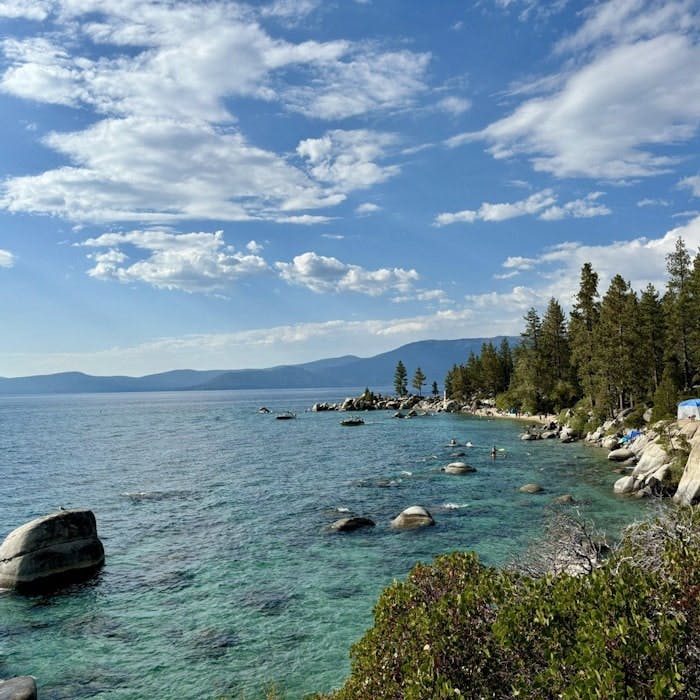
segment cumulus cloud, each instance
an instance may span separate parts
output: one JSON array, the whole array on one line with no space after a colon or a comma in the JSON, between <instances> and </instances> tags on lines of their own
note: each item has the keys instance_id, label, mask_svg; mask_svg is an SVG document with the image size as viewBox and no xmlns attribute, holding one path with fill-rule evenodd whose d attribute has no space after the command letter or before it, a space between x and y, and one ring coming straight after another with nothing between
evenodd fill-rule
<instances>
[{"instance_id":1,"label":"cumulus cloud","mask_svg":"<svg viewBox=\"0 0 700 700\"><path fill-rule=\"evenodd\" d=\"M42 143L66 159L65 165L37 174L6 178L0 189L0 206L15 212L48 213L79 222L135 221L164 222L198 218L237 221L259 219L289 223L324 223L328 217L314 218L302 211L335 206L344 200L347 189L379 183L397 172L396 166L380 165L365 157L368 148L377 153L388 141L364 131L371 144L363 146L351 136L330 135L334 152L312 163L308 173L298 166L298 157L267 151L250 143L238 125L235 110L238 97L271 103L321 119L339 118L404 107L425 89L424 78L431 56L407 51L383 51L376 45L341 40L290 42L270 35L257 20L262 16L302 16L318 5L312 0L282 0L257 9L219 0L205 3L122 0L59 0L28 2L13 0L0 4L0 15L46 20L34 26L35 33L0 41L5 68L0 78L0 90L15 97L88 110L90 126L76 132L49 134ZM81 49L89 41L90 52Z\"/></svg>"},{"instance_id":2,"label":"cumulus cloud","mask_svg":"<svg viewBox=\"0 0 700 700\"><path fill-rule=\"evenodd\" d=\"M365 130L333 130L318 138L306 139L298 144L297 153L306 162L310 176L316 181L328 184L344 191L360 189L385 181L399 172L399 167L394 165L382 166L375 162L385 157L387 149L397 142L396 135Z\"/></svg>"},{"instance_id":3,"label":"cumulus cloud","mask_svg":"<svg viewBox=\"0 0 700 700\"><path fill-rule=\"evenodd\" d=\"M368 203L363 203L357 206L355 210L355 213L360 216L366 216L377 212L381 210L380 206L373 203L366 202Z\"/></svg>"},{"instance_id":4,"label":"cumulus cloud","mask_svg":"<svg viewBox=\"0 0 700 700\"><path fill-rule=\"evenodd\" d=\"M477 139L489 143L489 152L497 159L527 156L535 170L550 173L557 177L586 177L619 180L650 176L669 171L679 162L674 146L690 139L696 134L700 118L700 47L692 35L698 27L698 14L694 3L683 1L667 3L638 0L617 0L592 5L582 28L559 45L559 51L592 49L567 63L562 73L544 77L538 81L539 94L520 103L511 114L492 123L480 131L460 134L447 142L454 147Z\"/></svg>"},{"instance_id":5,"label":"cumulus cloud","mask_svg":"<svg viewBox=\"0 0 700 700\"><path fill-rule=\"evenodd\" d=\"M6 250L0 249L0 267L9 268L13 267L15 263L15 257L11 252Z\"/></svg>"},{"instance_id":6,"label":"cumulus cloud","mask_svg":"<svg viewBox=\"0 0 700 700\"><path fill-rule=\"evenodd\" d=\"M317 293L330 292L353 292L373 296L377 296L390 292L405 292L411 289L420 276L414 269L406 270L399 268L368 270L356 265L346 264L333 257L321 256L311 251L294 257L292 263L276 262L275 266L281 278L289 283L305 287Z\"/></svg>"},{"instance_id":7,"label":"cumulus cloud","mask_svg":"<svg viewBox=\"0 0 700 700\"><path fill-rule=\"evenodd\" d=\"M114 280L124 283L140 282L159 288L189 292L211 293L224 288L243 276L261 274L269 270L267 263L255 252L256 245L246 253L236 251L224 242L222 230L212 233L201 232L176 234L160 230L137 231L125 233L107 233L85 240L79 245L91 248L107 248L103 251L89 255L95 265L87 272L91 277L103 280ZM126 251L132 248L140 258L134 261Z\"/></svg>"},{"instance_id":8,"label":"cumulus cloud","mask_svg":"<svg viewBox=\"0 0 700 700\"><path fill-rule=\"evenodd\" d=\"M567 202L560 206L556 204L557 198L553 190L545 189L522 200L510 203L482 203L478 210L464 210L452 213L441 213L435 218L434 225L439 226L444 226L456 223L473 223L477 221L496 222L527 215L536 215L543 220L557 220L565 218L586 218L610 214L610 210L604 205L595 202L604 194L600 192L590 193L583 198Z\"/></svg>"}]
</instances>

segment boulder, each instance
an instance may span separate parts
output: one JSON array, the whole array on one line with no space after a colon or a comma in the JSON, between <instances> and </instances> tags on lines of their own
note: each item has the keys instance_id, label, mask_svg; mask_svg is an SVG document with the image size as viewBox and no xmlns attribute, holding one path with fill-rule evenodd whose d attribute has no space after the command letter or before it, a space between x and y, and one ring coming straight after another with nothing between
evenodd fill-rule
<instances>
[{"instance_id":1,"label":"boulder","mask_svg":"<svg viewBox=\"0 0 700 700\"><path fill-rule=\"evenodd\" d=\"M404 529L415 528L434 525L435 522L428 510L421 506L411 506L403 511L391 521L391 527L399 529Z\"/></svg>"},{"instance_id":2,"label":"boulder","mask_svg":"<svg viewBox=\"0 0 700 700\"><path fill-rule=\"evenodd\" d=\"M35 679L30 676L19 676L4 681L0 681L0 700L37 700L37 689Z\"/></svg>"},{"instance_id":3,"label":"boulder","mask_svg":"<svg viewBox=\"0 0 700 700\"><path fill-rule=\"evenodd\" d=\"M559 505L564 505L576 503L574 497L570 494L563 494L553 499L553 503Z\"/></svg>"},{"instance_id":4,"label":"boulder","mask_svg":"<svg viewBox=\"0 0 700 700\"><path fill-rule=\"evenodd\" d=\"M683 505L693 505L700 500L700 444L696 444L691 451L687 461L676 492L673 498L674 502Z\"/></svg>"},{"instance_id":5,"label":"boulder","mask_svg":"<svg viewBox=\"0 0 700 700\"><path fill-rule=\"evenodd\" d=\"M444 467L443 471L448 474L454 474L459 475L476 472L476 469L472 466L460 461L461 462L453 462Z\"/></svg>"},{"instance_id":6,"label":"boulder","mask_svg":"<svg viewBox=\"0 0 700 700\"><path fill-rule=\"evenodd\" d=\"M638 489L639 485L635 477L631 476L625 476L616 481L613 488L614 493L621 495L625 495L633 493Z\"/></svg>"},{"instance_id":7,"label":"boulder","mask_svg":"<svg viewBox=\"0 0 700 700\"><path fill-rule=\"evenodd\" d=\"M329 529L340 532L347 532L366 527L375 527L375 522L369 518L358 516L350 516L334 521L329 527Z\"/></svg>"},{"instance_id":8,"label":"boulder","mask_svg":"<svg viewBox=\"0 0 700 700\"><path fill-rule=\"evenodd\" d=\"M619 440L617 436L611 436L604 438L601 444L601 447L609 451L613 451L617 449L620 445Z\"/></svg>"},{"instance_id":9,"label":"boulder","mask_svg":"<svg viewBox=\"0 0 700 700\"><path fill-rule=\"evenodd\" d=\"M460 404L455 400L450 399L443 402L442 406L442 410L446 412L458 412L460 409Z\"/></svg>"},{"instance_id":10,"label":"boulder","mask_svg":"<svg viewBox=\"0 0 700 700\"><path fill-rule=\"evenodd\" d=\"M95 516L90 510L79 509L62 511L38 518L12 531L0 547L0 588L8 588L20 591L29 591L85 579L95 573L104 564L104 548L97 535Z\"/></svg>"},{"instance_id":11,"label":"boulder","mask_svg":"<svg viewBox=\"0 0 700 700\"><path fill-rule=\"evenodd\" d=\"M627 448L619 448L611 451L608 455L608 460L612 461L621 462L625 462L635 458L635 455L633 451Z\"/></svg>"},{"instance_id":12,"label":"boulder","mask_svg":"<svg viewBox=\"0 0 700 700\"><path fill-rule=\"evenodd\" d=\"M664 449L657 443L650 443L643 451L633 472L634 476L644 475L652 473L656 471L665 464L670 463L670 458Z\"/></svg>"},{"instance_id":13,"label":"boulder","mask_svg":"<svg viewBox=\"0 0 700 700\"><path fill-rule=\"evenodd\" d=\"M522 493L534 494L543 492L544 490L540 485L533 483L523 485L518 489Z\"/></svg>"}]
</instances>

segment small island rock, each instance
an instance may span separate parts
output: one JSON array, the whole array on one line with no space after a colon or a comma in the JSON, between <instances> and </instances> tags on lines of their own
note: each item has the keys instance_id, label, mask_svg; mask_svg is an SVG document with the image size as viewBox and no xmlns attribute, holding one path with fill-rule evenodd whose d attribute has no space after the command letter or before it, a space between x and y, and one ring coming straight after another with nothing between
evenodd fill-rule
<instances>
[{"instance_id":1,"label":"small island rock","mask_svg":"<svg viewBox=\"0 0 700 700\"><path fill-rule=\"evenodd\" d=\"M4 681L0 681L0 700L37 700L37 689L35 679L30 676L19 676Z\"/></svg>"},{"instance_id":2,"label":"small island rock","mask_svg":"<svg viewBox=\"0 0 700 700\"><path fill-rule=\"evenodd\" d=\"M63 510L53 514L38 518L17 528L8 535L0 547L0 587L27 591L85 579L97 571L104 564L104 548L97 535L95 515L90 510L79 509L75 510Z\"/></svg>"},{"instance_id":3,"label":"small island rock","mask_svg":"<svg viewBox=\"0 0 700 700\"><path fill-rule=\"evenodd\" d=\"M428 510L421 506L411 506L403 511L391 521L392 528L405 529L435 525L435 522Z\"/></svg>"}]
</instances>

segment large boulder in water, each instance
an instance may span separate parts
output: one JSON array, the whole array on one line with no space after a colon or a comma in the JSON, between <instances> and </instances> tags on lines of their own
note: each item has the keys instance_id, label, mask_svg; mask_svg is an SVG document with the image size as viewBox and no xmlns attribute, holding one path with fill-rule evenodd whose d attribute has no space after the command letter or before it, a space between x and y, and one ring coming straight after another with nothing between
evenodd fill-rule
<instances>
[{"instance_id":1,"label":"large boulder in water","mask_svg":"<svg viewBox=\"0 0 700 700\"><path fill-rule=\"evenodd\" d=\"M392 528L404 529L415 528L434 525L435 522L428 510L421 506L411 506L403 511L391 521Z\"/></svg>"},{"instance_id":2,"label":"large boulder in water","mask_svg":"<svg viewBox=\"0 0 700 700\"><path fill-rule=\"evenodd\" d=\"M86 579L94 573L104 564L104 548L97 535L95 515L89 509L63 510L63 511L38 518L12 531L0 547L0 588L8 588L20 591L30 591Z\"/></svg>"},{"instance_id":3,"label":"large boulder in water","mask_svg":"<svg viewBox=\"0 0 700 700\"><path fill-rule=\"evenodd\" d=\"M37 700L37 689L35 679L30 676L19 676L4 681L0 681L0 700Z\"/></svg>"},{"instance_id":4,"label":"large boulder in water","mask_svg":"<svg viewBox=\"0 0 700 700\"><path fill-rule=\"evenodd\" d=\"M443 471L448 474L462 475L464 474L476 472L476 468L464 462L459 461L453 462L444 467Z\"/></svg>"}]
</instances>

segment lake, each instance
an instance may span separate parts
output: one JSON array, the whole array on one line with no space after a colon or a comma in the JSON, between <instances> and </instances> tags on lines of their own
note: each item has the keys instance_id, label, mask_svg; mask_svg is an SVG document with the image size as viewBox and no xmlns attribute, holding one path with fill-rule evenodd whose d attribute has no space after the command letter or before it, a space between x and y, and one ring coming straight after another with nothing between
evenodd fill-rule
<instances>
[{"instance_id":1,"label":"lake","mask_svg":"<svg viewBox=\"0 0 700 700\"><path fill-rule=\"evenodd\" d=\"M236 391L0 397L0 476L3 486L0 539L28 520L64 508L92 508L106 552L106 566L94 580L50 596L22 596L0 591L0 677L34 674L42 700L89 698L111 699L256 698L273 682L287 699L339 686L349 670L349 648L371 624L373 606L383 586L406 575L414 564L454 550L475 550L486 564L503 565L536 540L554 497L570 492L585 516L611 535L646 512L644 503L616 498L611 491L616 477L602 452L581 444L520 441L521 422L445 414L398 421L391 412L364 412L364 426L340 426L341 413L309 411L315 401L338 401L363 390ZM392 531L388 521L405 507L416 504L429 508L437 525L417 531ZM451 439L473 443L465 458L478 471L455 477L439 470L453 459ZM371 517L378 526L352 533L331 533L326 526L349 512ZM546 487L542 495L521 495L517 487L535 481ZM296 420L275 420L276 412L295 411ZM492 445L499 447L498 460L489 458ZM272 413L257 413L264 404Z\"/></svg>"}]
</instances>

